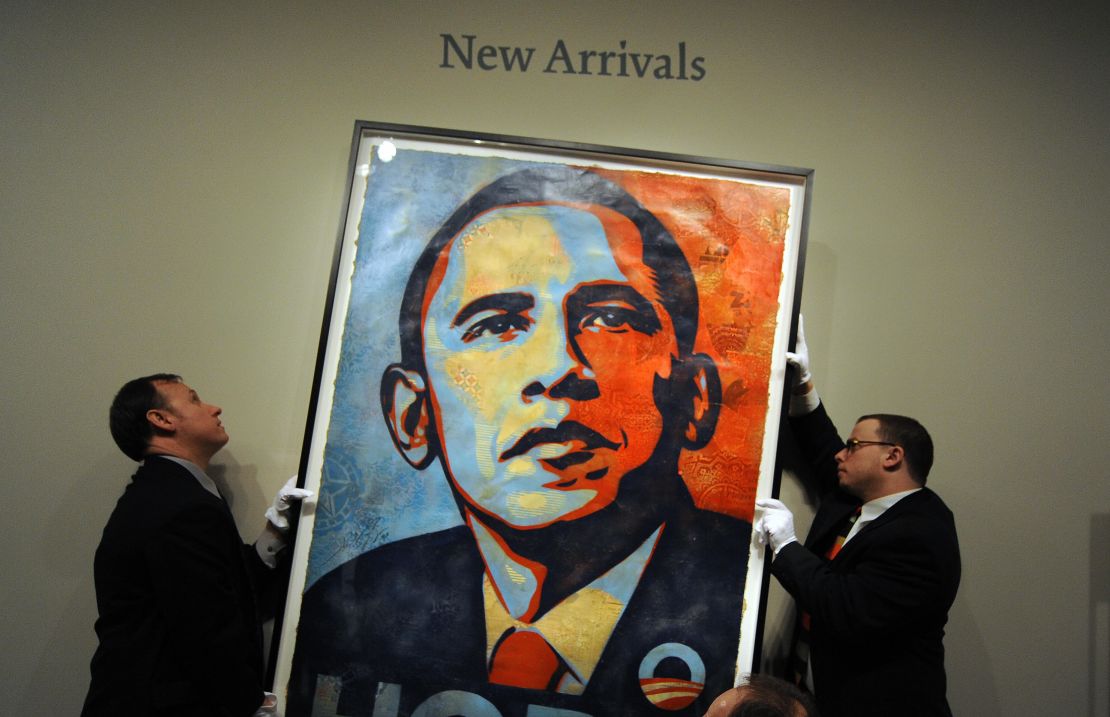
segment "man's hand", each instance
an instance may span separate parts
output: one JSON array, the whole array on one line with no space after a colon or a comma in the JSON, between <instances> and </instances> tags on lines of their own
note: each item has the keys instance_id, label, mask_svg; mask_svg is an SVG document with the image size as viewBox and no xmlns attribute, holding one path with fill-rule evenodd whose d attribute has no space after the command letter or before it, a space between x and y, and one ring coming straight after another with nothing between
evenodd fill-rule
<instances>
[{"instance_id":1,"label":"man's hand","mask_svg":"<svg viewBox=\"0 0 1110 717\"><path fill-rule=\"evenodd\" d=\"M761 499L756 501L756 508L761 511L754 528L761 545L769 545L776 556L785 545L796 541L792 512L781 501L774 499Z\"/></svg>"},{"instance_id":2,"label":"man's hand","mask_svg":"<svg viewBox=\"0 0 1110 717\"><path fill-rule=\"evenodd\" d=\"M267 509L265 516L268 520L279 532L284 533L288 531L290 526L289 519L290 510L293 502L302 500L314 494L310 491L296 487L297 476L293 476L284 484L275 497L271 507Z\"/></svg>"},{"instance_id":3,"label":"man's hand","mask_svg":"<svg viewBox=\"0 0 1110 717\"><path fill-rule=\"evenodd\" d=\"M795 351L786 353L787 363L791 370L791 392L788 410L789 415L795 417L809 414L815 410L819 403L819 397L812 383L809 353L805 338L803 324L803 316L799 313L795 347Z\"/></svg>"}]
</instances>

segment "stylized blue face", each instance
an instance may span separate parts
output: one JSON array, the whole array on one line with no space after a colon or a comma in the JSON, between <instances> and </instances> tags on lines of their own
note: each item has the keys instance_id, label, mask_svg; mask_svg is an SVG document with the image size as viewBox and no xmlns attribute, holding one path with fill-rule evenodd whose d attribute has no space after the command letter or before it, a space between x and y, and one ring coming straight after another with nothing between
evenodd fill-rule
<instances>
[{"instance_id":1,"label":"stylized blue face","mask_svg":"<svg viewBox=\"0 0 1110 717\"><path fill-rule=\"evenodd\" d=\"M470 508L521 528L532 528L593 513L614 501L621 478L650 459L665 426L653 397L656 380L669 378L678 349L672 322L661 302L652 271L643 262L641 237L630 220L608 209L546 204L495 209L467 225L442 255L432 275L424 310L423 337L428 384L445 468L455 490Z\"/></svg>"}]
</instances>

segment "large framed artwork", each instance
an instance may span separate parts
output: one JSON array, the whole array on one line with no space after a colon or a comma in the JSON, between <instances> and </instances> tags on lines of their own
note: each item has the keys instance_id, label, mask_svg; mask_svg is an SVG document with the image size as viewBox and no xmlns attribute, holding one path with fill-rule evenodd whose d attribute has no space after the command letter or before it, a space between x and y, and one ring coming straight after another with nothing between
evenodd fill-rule
<instances>
[{"instance_id":1,"label":"large framed artwork","mask_svg":"<svg viewBox=\"0 0 1110 717\"><path fill-rule=\"evenodd\" d=\"M766 573L761 549L751 538L754 500L773 494L787 350L796 316L812 171L577 144L362 122L356 124L344 229L339 238L301 470L315 496L302 511L276 661L275 688L287 717L358 716L697 715L756 661Z\"/></svg>"}]
</instances>

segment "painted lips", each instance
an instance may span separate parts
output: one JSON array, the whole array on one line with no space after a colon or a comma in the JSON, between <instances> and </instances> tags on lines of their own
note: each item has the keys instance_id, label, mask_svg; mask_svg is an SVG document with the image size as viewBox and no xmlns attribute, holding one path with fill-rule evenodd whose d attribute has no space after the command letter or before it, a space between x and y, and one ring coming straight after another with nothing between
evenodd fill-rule
<instances>
[{"instance_id":1,"label":"painted lips","mask_svg":"<svg viewBox=\"0 0 1110 717\"><path fill-rule=\"evenodd\" d=\"M620 446L589 427L575 421L564 421L554 428L538 428L529 430L508 449L500 455L499 460L504 461L526 453L539 446L550 444L564 444L577 442L579 447L560 456L540 459L546 464L557 470L563 470L571 466L589 461L593 456L593 451L600 448L618 449ZM593 472L586 477L593 478L597 472ZM604 470L599 473L604 476Z\"/></svg>"}]
</instances>

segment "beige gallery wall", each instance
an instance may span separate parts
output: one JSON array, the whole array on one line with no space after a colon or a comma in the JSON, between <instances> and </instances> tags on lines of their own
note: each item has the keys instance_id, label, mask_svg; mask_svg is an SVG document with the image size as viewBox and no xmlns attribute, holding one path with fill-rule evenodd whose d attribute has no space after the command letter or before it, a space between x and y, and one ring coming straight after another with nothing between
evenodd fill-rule
<instances>
[{"instance_id":1,"label":"beige gallery wall","mask_svg":"<svg viewBox=\"0 0 1110 717\"><path fill-rule=\"evenodd\" d=\"M145 372L176 370L223 408L233 441L216 460L244 535L257 531L267 498L297 465L354 120L364 119L575 141L814 168L816 177L803 301L819 389L844 429L858 413L885 410L915 414L934 430L939 456L931 483L955 511L963 547L964 577L947 638L951 702L959 715L1107 715L1110 677L1110 483L1107 479L1108 240L1110 23L1105 3L1059 5L781 1L575 2L479 2L0 3L0 457L4 461L0 714L76 714L87 684L95 614L90 565L101 527L132 469L107 437L106 406L122 381ZM679 41L705 59L706 77L696 82L440 68L442 33L478 35L479 42L549 48L560 38L571 48L675 53ZM773 591L769 638L782 628L783 595ZM788 475L783 492L807 521L795 484Z\"/></svg>"}]
</instances>

